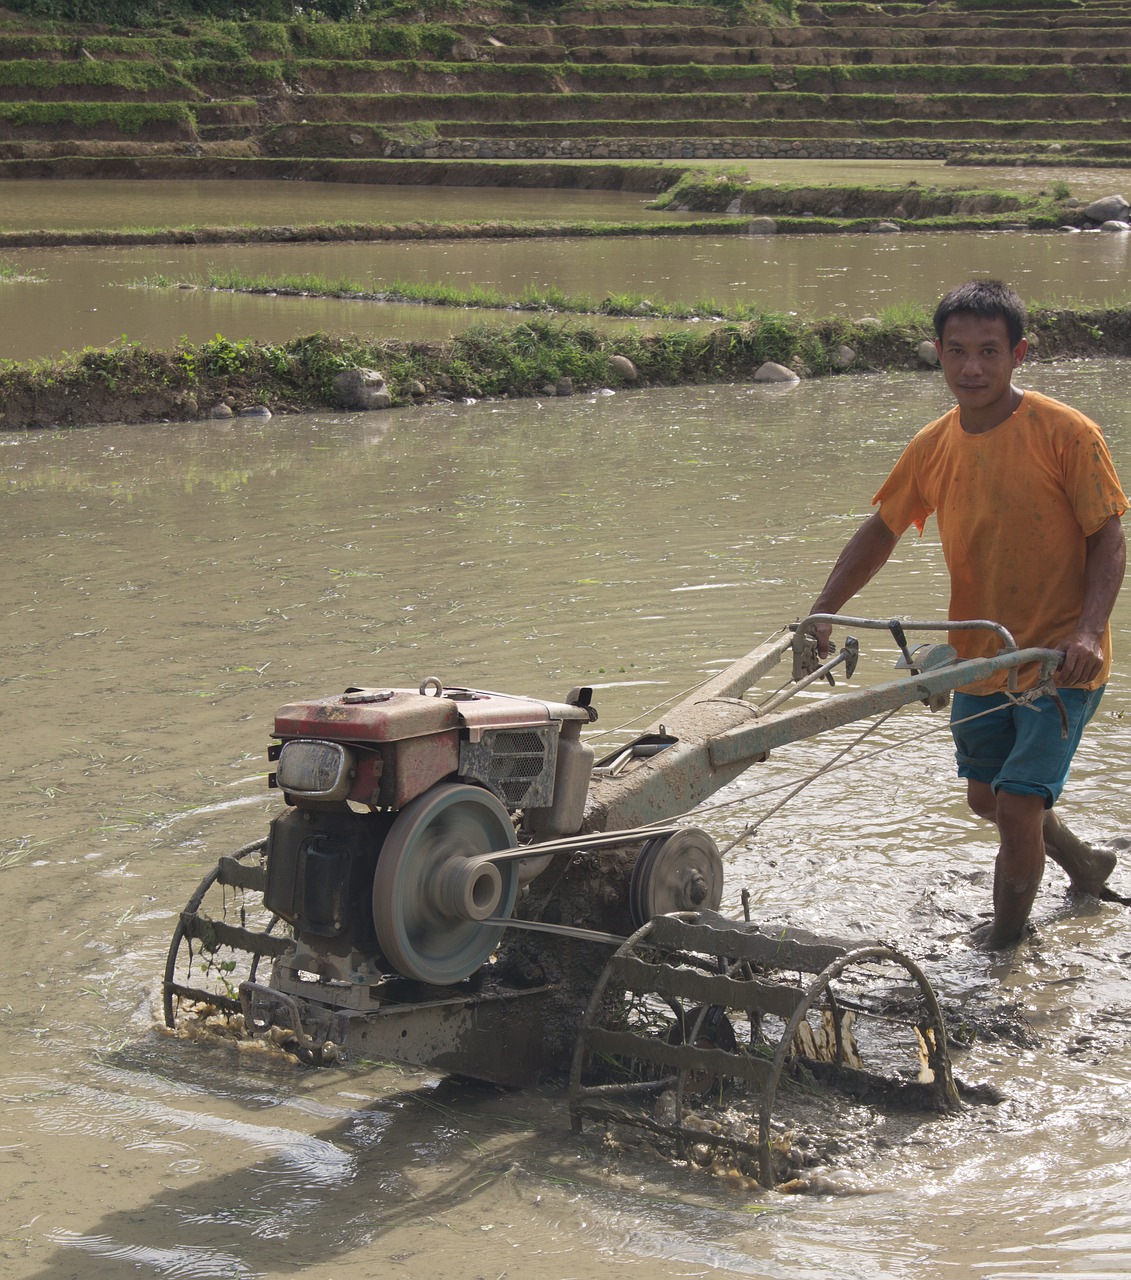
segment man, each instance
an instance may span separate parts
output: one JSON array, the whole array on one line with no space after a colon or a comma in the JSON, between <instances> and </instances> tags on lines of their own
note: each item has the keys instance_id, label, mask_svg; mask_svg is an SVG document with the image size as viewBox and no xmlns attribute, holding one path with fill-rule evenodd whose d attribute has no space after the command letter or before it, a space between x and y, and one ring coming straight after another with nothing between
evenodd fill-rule
<instances>
[{"instance_id":1,"label":"man","mask_svg":"<svg viewBox=\"0 0 1131 1280\"><path fill-rule=\"evenodd\" d=\"M1125 573L1125 546L1120 517L1128 507L1100 429L1080 412L1047 397L1015 387L1011 376L1027 354L1025 306L1012 290L998 281L971 281L947 293L935 312L936 350L956 407L915 435L872 502L879 506L848 542L811 612L836 613L877 573L911 523L922 532L927 517L935 512L951 581L950 618L995 620L1010 630L1020 647L1053 647L1065 653L1055 681L1070 725L1066 741L1056 699L1044 694L1029 707L1017 707L1004 693L1005 673L955 693L951 720L960 777L967 780L967 800L973 812L997 825L1000 841L993 886L994 919L977 940L986 949L1000 949L1021 936L1043 875L1046 852L1068 872L1073 889L1097 894L1114 867L1114 855L1091 848L1073 836L1053 812L1082 732L1100 700L1111 662L1109 617ZM994 654L999 644L993 633L958 631L949 635L961 658ZM1019 672L1019 689L1031 688L1038 679L1035 667ZM817 627L818 651L828 654L830 627Z\"/></svg>"}]
</instances>

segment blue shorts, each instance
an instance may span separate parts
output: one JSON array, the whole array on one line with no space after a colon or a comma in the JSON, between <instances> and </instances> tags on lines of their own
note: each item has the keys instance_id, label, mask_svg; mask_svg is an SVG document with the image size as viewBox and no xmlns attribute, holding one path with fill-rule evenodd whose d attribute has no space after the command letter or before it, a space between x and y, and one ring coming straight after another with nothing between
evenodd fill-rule
<instances>
[{"instance_id":1,"label":"blue shorts","mask_svg":"<svg viewBox=\"0 0 1131 1280\"><path fill-rule=\"evenodd\" d=\"M1046 808L1051 808L1062 792L1083 730L1094 714L1105 691L1103 686L1093 690L1065 688L1058 691L1067 716L1067 737L1063 735L1063 721L1054 700L1046 695L1027 705L1013 705L1005 694L977 695L954 693L950 727L955 741L958 776L986 783L996 791L1044 796Z\"/></svg>"}]
</instances>

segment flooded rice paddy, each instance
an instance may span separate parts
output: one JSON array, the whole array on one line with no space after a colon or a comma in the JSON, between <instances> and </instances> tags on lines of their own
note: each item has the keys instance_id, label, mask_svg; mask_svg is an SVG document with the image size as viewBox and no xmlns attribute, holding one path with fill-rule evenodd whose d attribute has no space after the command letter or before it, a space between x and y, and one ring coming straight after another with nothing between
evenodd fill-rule
<instances>
[{"instance_id":1,"label":"flooded rice paddy","mask_svg":"<svg viewBox=\"0 0 1131 1280\"><path fill-rule=\"evenodd\" d=\"M816 319L838 314L852 318L938 296L954 278L996 272L1012 280L1030 302L1099 306L1124 300L1131 261L1131 236L1099 232L1070 235L1051 232L757 237L735 236L356 244L11 250L6 258L32 279L0 280L0 350L14 360L114 344L124 338L166 348L183 337L202 342L217 335L279 342L316 331L441 340L473 323L518 321L524 313L305 297L280 297L170 288L129 287L160 275L174 281L205 280L210 270L234 269L276 281L285 276L317 275L378 291L398 281L496 289L510 297L555 286L598 300L614 293L641 296L661 302L741 303Z\"/></svg>"},{"instance_id":2,"label":"flooded rice paddy","mask_svg":"<svg viewBox=\"0 0 1131 1280\"><path fill-rule=\"evenodd\" d=\"M197 280L229 267L271 279L303 275L352 281L377 291L399 281L494 288L509 296L556 286L573 295L631 294L666 302L741 303L812 318L862 315L936 296L960 275L999 274L1013 281L1030 303L1095 306L1125 301L1131 257L1131 235L1004 232L829 236L696 236L449 242L10 250L4 259L30 279L0 280L0 353L19 361L130 340L167 348L181 339L250 338L276 342L317 331L439 341L483 319L506 323L519 313L352 301L320 297L280 298L191 290L128 287L146 279ZM46 182L0 181L0 227L8 229L162 225L521 218L647 220L646 196L631 193L382 187L286 182ZM845 166L781 161L751 171L755 178L774 181L923 182L1001 187L1015 182L1013 171L949 169L941 165ZM1119 175L1087 170L1085 179L1071 186L1083 198L1120 189ZM1022 171L1017 183L1052 182L1060 171Z\"/></svg>"},{"instance_id":3,"label":"flooded rice paddy","mask_svg":"<svg viewBox=\"0 0 1131 1280\"><path fill-rule=\"evenodd\" d=\"M505 1092L377 1063L310 1071L271 1049L167 1034L158 1026L158 983L175 917L213 859L260 835L279 802L266 793L264 749L276 705L358 684L414 684L424 677L559 698L573 683L595 684L603 734L675 696L804 610L905 438L947 403L937 374L831 379L788 387L719 387L169 427L105 427L0 437L6 520L1 681L5 763L0 788L2 1176L5 1190L0 1270L23 1280L116 1280L125 1275L208 1278L522 1277L526 1280L739 1276L792 1280L1115 1278L1130 1269L1131 912L1069 897L1053 869L1035 905L1036 936L1007 958L972 951L966 934L989 908L993 844L962 804L943 727L918 706L889 721L848 769L827 773L727 855L726 908L749 888L755 918L890 939L921 960L945 1004L980 1031L954 1062L960 1077L999 1088L1005 1099L885 1137L884 1120L845 1107L843 1146L827 1173L847 1193L790 1197L678 1167L645 1150L609 1147L594 1129L574 1137L559 1091ZM1131 592L1117 606L1117 674L1081 751L1064 812L1087 835L1118 836L1131 826ZM1025 384L1075 402L1104 424L1124 477L1131 475L1131 365L1088 362L1024 369ZM945 616L946 580L931 536L907 541L857 605L875 615ZM742 801L701 820L724 845L846 740L784 748L726 793ZM860 678L888 677L893 654L865 636ZM1131 867L1113 881L1131 893Z\"/></svg>"},{"instance_id":4,"label":"flooded rice paddy","mask_svg":"<svg viewBox=\"0 0 1131 1280\"><path fill-rule=\"evenodd\" d=\"M527 219L669 220L680 215L647 210L648 194L636 192L491 187L413 186L275 180L91 179L6 179L0 182L0 226L5 230L72 229L206 225L302 225L340 221L375 222L426 220ZM1032 193L1049 190L1054 181L1065 182L1076 197L1088 201L1124 188L1127 170L1095 168L1009 168L985 166L950 166L934 161L837 161L768 159L729 163L716 169L744 169L755 182L790 184L900 185L914 182L924 186L959 187ZM671 164L672 180L688 166L682 161ZM446 162L446 170L457 170L461 162Z\"/></svg>"}]
</instances>

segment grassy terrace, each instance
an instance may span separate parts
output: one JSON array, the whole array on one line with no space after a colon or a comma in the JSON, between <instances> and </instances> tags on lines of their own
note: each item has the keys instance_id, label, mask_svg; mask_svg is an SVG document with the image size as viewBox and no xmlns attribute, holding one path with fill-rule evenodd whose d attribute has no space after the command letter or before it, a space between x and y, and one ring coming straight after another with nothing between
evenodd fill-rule
<instances>
[{"instance_id":1,"label":"grassy terrace","mask_svg":"<svg viewBox=\"0 0 1131 1280\"><path fill-rule=\"evenodd\" d=\"M524 156L554 156L563 140L590 151L615 138L620 154L653 157L656 140L710 144L720 156L780 154L796 141L811 155L842 141L885 142L892 157L926 141L954 152L991 143L1014 157L1032 156L1032 143L1058 141L1065 145L1126 139L1125 104L1130 82L1131 4L1090 0L1019 4L1006 0L951 0L939 5L804 4L789 0L736 0L729 5L624 4L464 7L458 3L411 11L388 0L360 0L366 20L328 22L296 16L278 0L247 0L245 20L220 20L186 12L180 19L113 27L120 1L67 0L65 25L8 15L0 24L0 115L6 159L43 159L57 173L91 145L129 144L145 155L229 156L240 163L263 155L350 160L361 155L467 155L459 146L520 141ZM60 0L20 0L27 13L61 14ZM161 105L173 112L164 128L142 111Z\"/></svg>"},{"instance_id":2,"label":"grassy terrace","mask_svg":"<svg viewBox=\"0 0 1131 1280\"><path fill-rule=\"evenodd\" d=\"M0 249L26 245L214 243L750 233L750 218L771 215L782 232L863 231L884 218L917 230L1053 228L1079 219L1064 183L1032 199L986 191L763 187L723 168L696 174L680 156L834 155L839 144L863 144L869 156L947 155L955 159L1110 164L1128 159L1131 5L1112 0L949 0L941 5L848 3L620 4L409 8L384 0L362 0L365 21L314 21L277 0L247 0L241 21L200 17L123 22L121 0L21 0L25 12L67 15L57 22L0 12L0 174L284 177L342 181L601 187L660 194L673 216L633 222L550 221L194 227L0 234ZM358 365L382 369L398 405L436 396L524 396L568 375L579 390L618 383L612 356L628 356L645 385L749 379L766 359L788 364L808 376L918 365L917 347L929 333L926 315L886 314L880 324L814 323L704 299L648 308L648 316L712 321L673 332L609 334L585 323L585 315L642 315L638 297L578 298L561 289L504 294L395 282L376 295L351 281L231 275L201 278L200 287L407 301L518 312L505 328L481 326L446 344L377 343L315 335L283 344L215 340L158 352L127 343L45 364L0 366L5 426L197 418L222 399L286 410L325 407L336 372ZM1131 351L1131 311L1038 311L1032 318L1041 358ZM496 163L483 158L519 143L535 161ZM606 160L613 147L635 164Z\"/></svg>"},{"instance_id":3,"label":"grassy terrace","mask_svg":"<svg viewBox=\"0 0 1131 1280\"><path fill-rule=\"evenodd\" d=\"M428 397L535 396L562 377L571 377L578 391L624 383L611 362L613 356L628 357L638 372L638 385L651 386L748 380L764 361L778 361L814 377L850 370L918 367L917 346L930 332L926 314L906 312L879 323L857 324L848 321L802 322L791 316L763 313L749 321L652 335L633 332L612 337L582 324L536 317L506 329L478 327L447 343L378 342L314 335L283 344L235 342L222 338L160 352L130 344L35 364L0 364L0 399L4 429L126 421L194 419L224 398L241 405L266 404L276 411L320 409L333 405L332 380L342 368L367 367L383 371L396 404L409 405ZM1131 348L1131 308L1096 311L1034 311L1030 326L1041 360L1088 353L1126 354Z\"/></svg>"},{"instance_id":4,"label":"grassy terrace","mask_svg":"<svg viewBox=\"0 0 1131 1280\"><path fill-rule=\"evenodd\" d=\"M794 94L922 94L921 85L930 80L936 98L955 93L999 96L1006 88L1020 94L1039 84L1042 95L1120 93L1131 84L1131 69L1123 65L1075 66L1017 63L984 63L861 65L794 64L788 69L789 91L783 88L784 71L773 63L711 64L610 62L498 63L391 60L380 62L302 58L288 61L205 59L177 62L0 60L0 92L8 96L46 94L69 98L102 97L108 93L200 99L214 86L238 84L244 92L273 92L299 87L304 92L359 93L426 92L449 87L458 76L461 93L599 93L612 95L690 91L771 94L787 99ZM867 111L869 99L863 96L857 105Z\"/></svg>"}]
</instances>

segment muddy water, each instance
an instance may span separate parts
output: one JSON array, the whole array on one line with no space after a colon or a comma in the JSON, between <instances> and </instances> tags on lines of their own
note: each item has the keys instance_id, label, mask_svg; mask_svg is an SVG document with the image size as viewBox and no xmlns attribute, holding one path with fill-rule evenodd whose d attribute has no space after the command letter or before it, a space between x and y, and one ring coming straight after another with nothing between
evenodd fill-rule
<instances>
[{"instance_id":1,"label":"muddy water","mask_svg":"<svg viewBox=\"0 0 1131 1280\"><path fill-rule=\"evenodd\" d=\"M183 336L200 342L216 335L278 342L315 331L375 333L391 337L442 339L474 322L515 320L515 313L342 301L324 298L282 298L175 289L128 288L133 282L161 276L177 281L206 278L210 268L235 268L270 279L311 274L360 283L376 291L398 280L494 288L512 297L531 286L599 299L611 293L642 295L664 302L713 301L721 305L739 302L816 318L839 314L852 317L938 296L957 279L972 274L1003 275L1032 302L1093 305L1125 301L1131 236L1096 232L1083 234L1031 233L741 237L686 237L397 244L214 246L190 248L19 250L7 257L33 280L0 280L0 353L13 360L130 340L167 347Z\"/></svg>"},{"instance_id":2,"label":"muddy water","mask_svg":"<svg viewBox=\"0 0 1131 1280\"><path fill-rule=\"evenodd\" d=\"M386 286L396 280L494 287L507 294L559 285L576 295L646 294L660 301L744 302L812 317L857 314L938 294L962 274L999 274L1013 281L1031 302L1124 302L1131 238L1124 236L1001 233L993 235L809 236L462 242L458 244L300 245L137 249L13 250L5 257L35 281L0 280L0 355L17 361L129 340L167 348L182 337L201 342L216 335L278 342L318 330L440 340L487 316L503 323L514 316L441 308L122 287L148 277L205 278L210 268L235 267L271 278L308 274ZM494 218L592 218L647 221L646 198L640 193L357 186L345 183L60 181L0 180L0 226L7 229ZM1121 189L1120 171L948 169L940 163L749 162L752 178L787 183L921 183L1033 190L1064 179L1081 199Z\"/></svg>"},{"instance_id":3,"label":"muddy water","mask_svg":"<svg viewBox=\"0 0 1131 1280\"><path fill-rule=\"evenodd\" d=\"M221 180L65 180L1 179L0 184L0 227L6 230L144 227L200 225L294 225L324 222L555 218L629 220L679 216L646 210L647 194L626 192L458 187L372 186L352 183ZM948 167L941 162L778 160L752 160L715 167L744 168L755 181L789 184L899 185L914 182L923 185L1032 192L1049 190L1054 181L1066 182L1077 199L1090 200L1125 188L1126 169L1059 168ZM672 166L673 178L686 167L681 163Z\"/></svg>"},{"instance_id":4,"label":"muddy water","mask_svg":"<svg viewBox=\"0 0 1131 1280\"><path fill-rule=\"evenodd\" d=\"M509 1094L384 1065L307 1070L269 1050L170 1037L156 1025L155 991L174 917L214 857L258 836L277 803L265 794L263 752L274 706L295 696L424 677L559 697L574 682L597 684L602 731L674 696L804 608L907 433L945 405L940 381L929 375L831 380L787 388L714 388L184 428L101 428L0 438L5 520L0 878L7 915L0 937L0 1124L5 1216L0 1271L29 1280L118 1277L469 1277L740 1276L789 1278L1124 1276L1131 1265L1131 1135L1125 1101L1131 1082L1131 915L1117 907L1069 902L1051 874L1036 904L1037 938L1008 960L971 952L964 935L988 907L991 844L961 806L944 733L922 709L899 716L865 745L888 750L821 779L728 855L727 905L749 886L757 918L890 938L920 958L946 1002L982 1032L955 1060L960 1076L1001 1088L1006 1101L892 1135L872 1120L866 1150L849 1139L828 1173L868 1195L791 1197L715 1180L571 1132L562 1095L550 1089ZM1125 658L1081 754L1067 810L1086 833L1110 836L1131 826L1131 690ZM1029 369L1029 384L1080 403L1106 424L1122 473L1131 474L1131 365L1099 363ZM940 557L932 539L906 546L858 604L863 612L939 615L946 606ZM725 844L780 797L769 789L830 759L835 743L785 748L729 792L754 795L702 819ZM866 640L861 676L888 678L891 655ZM1115 618L1122 654L1131 653L1131 594Z\"/></svg>"},{"instance_id":5,"label":"muddy water","mask_svg":"<svg viewBox=\"0 0 1131 1280\"><path fill-rule=\"evenodd\" d=\"M480 187L431 187L295 181L187 180L8 180L0 180L0 225L7 230L181 226L306 225L331 222L458 221L479 219L546 218L638 220L671 216L647 211L648 196L640 193Z\"/></svg>"}]
</instances>

